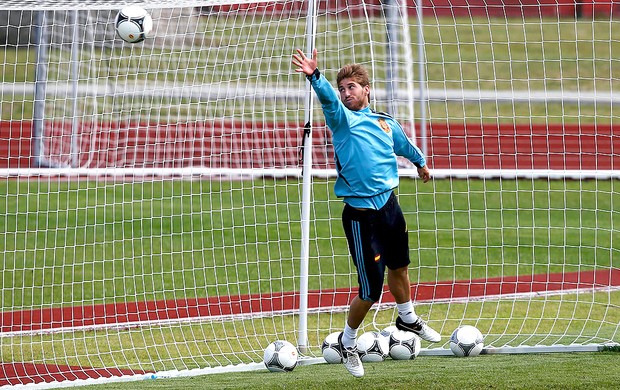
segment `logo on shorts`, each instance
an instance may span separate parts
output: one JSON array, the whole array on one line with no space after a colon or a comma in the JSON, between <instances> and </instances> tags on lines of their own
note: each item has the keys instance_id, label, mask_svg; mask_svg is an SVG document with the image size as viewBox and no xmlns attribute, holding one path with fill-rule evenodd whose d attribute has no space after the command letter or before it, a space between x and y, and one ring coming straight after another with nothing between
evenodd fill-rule
<instances>
[{"instance_id":1,"label":"logo on shorts","mask_svg":"<svg viewBox=\"0 0 620 390\"><path fill-rule=\"evenodd\" d=\"M376 254L374 258L375 262L379 262L381 258L381 255L380 254Z\"/></svg>"},{"instance_id":2,"label":"logo on shorts","mask_svg":"<svg viewBox=\"0 0 620 390\"><path fill-rule=\"evenodd\" d=\"M379 124L383 131L387 133L390 133L391 130L387 122L382 118L381 118L379 119L378 120Z\"/></svg>"}]
</instances>

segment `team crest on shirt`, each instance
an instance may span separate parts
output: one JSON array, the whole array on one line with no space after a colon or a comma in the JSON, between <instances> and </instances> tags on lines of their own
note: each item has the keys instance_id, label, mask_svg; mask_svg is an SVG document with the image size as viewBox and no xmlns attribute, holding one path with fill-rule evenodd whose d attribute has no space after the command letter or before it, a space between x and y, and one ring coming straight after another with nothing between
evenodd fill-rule
<instances>
[{"instance_id":1,"label":"team crest on shirt","mask_svg":"<svg viewBox=\"0 0 620 390\"><path fill-rule=\"evenodd\" d=\"M391 130L388 124L385 120L386 119L381 118L379 119L378 120L379 124L383 131L387 133L390 133Z\"/></svg>"}]
</instances>

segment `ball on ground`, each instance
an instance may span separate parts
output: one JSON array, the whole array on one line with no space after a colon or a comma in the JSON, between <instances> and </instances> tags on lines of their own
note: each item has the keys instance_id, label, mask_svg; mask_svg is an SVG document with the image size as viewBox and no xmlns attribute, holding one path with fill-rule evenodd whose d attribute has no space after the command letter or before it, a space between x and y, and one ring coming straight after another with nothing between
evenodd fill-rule
<instances>
[{"instance_id":1,"label":"ball on ground","mask_svg":"<svg viewBox=\"0 0 620 390\"><path fill-rule=\"evenodd\" d=\"M395 331L399 329L394 325L390 325L382 330L380 333L383 336L389 338L389 336Z\"/></svg>"},{"instance_id":2,"label":"ball on ground","mask_svg":"<svg viewBox=\"0 0 620 390\"><path fill-rule=\"evenodd\" d=\"M321 347L323 357L328 363L333 364L342 363L342 356L340 348L338 341L339 336L341 332L333 332L328 335L324 340Z\"/></svg>"},{"instance_id":3,"label":"ball on ground","mask_svg":"<svg viewBox=\"0 0 620 390\"><path fill-rule=\"evenodd\" d=\"M389 350L388 340L378 332L374 331L370 331L362 334L357 340L357 346L360 358L361 358L362 362L379 362L383 361L387 358Z\"/></svg>"},{"instance_id":4,"label":"ball on ground","mask_svg":"<svg viewBox=\"0 0 620 390\"><path fill-rule=\"evenodd\" d=\"M421 349L421 340L415 333L400 330L396 330L389 335L389 356L395 360L413 360L418 356Z\"/></svg>"},{"instance_id":5,"label":"ball on ground","mask_svg":"<svg viewBox=\"0 0 620 390\"><path fill-rule=\"evenodd\" d=\"M274 372L287 372L291 371L296 367L298 360L298 353L295 346L289 342L284 340L279 340L270 343L264 351L263 362L268 370Z\"/></svg>"},{"instance_id":6,"label":"ball on ground","mask_svg":"<svg viewBox=\"0 0 620 390\"><path fill-rule=\"evenodd\" d=\"M459 327L452 333L449 344L450 344L450 348L455 356L462 357L472 357L480 354L484 346L484 338L481 332L476 327L469 325L464 325Z\"/></svg>"}]
</instances>

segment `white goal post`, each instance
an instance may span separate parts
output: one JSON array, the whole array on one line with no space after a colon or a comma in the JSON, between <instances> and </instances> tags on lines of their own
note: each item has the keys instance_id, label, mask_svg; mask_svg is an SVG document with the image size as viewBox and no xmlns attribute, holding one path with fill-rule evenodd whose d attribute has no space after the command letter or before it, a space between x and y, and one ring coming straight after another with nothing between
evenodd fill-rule
<instances>
[{"instance_id":1,"label":"white goal post","mask_svg":"<svg viewBox=\"0 0 620 390\"><path fill-rule=\"evenodd\" d=\"M583 9L567 1L521 1L519 6L494 6L472 1L348 0L269 0L135 1L152 14L155 30L144 42L128 45L115 36L113 20L126 1L8 1L0 5L0 254L0 371L0 386L31 385L39 388L261 369L263 348L280 338L298 346L302 364L324 363L319 346L328 334L343 329L348 303L357 293L357 280L341 224L342 202L332 193L336 174L330 138L319 105L305 78L294 72L290 60L296 48L318 49L321 72L334 84L338 68L350 62L365 64L372 78L372 107L395 116L427 155L434 179L425 185L416 179L417 171L403 160L398 195L409 226L411 287L418 313L443 335L441 343L423 345L421 355L450 355L449 336L459 325L475 325L485 336L485 354L600 350L620 344L620 246L618 242L620 143L617 106L619 22L609 14L586 17ZM395 301L387 289L358 332L384 329L395 321Z\"/></svg>"}]
</instances>

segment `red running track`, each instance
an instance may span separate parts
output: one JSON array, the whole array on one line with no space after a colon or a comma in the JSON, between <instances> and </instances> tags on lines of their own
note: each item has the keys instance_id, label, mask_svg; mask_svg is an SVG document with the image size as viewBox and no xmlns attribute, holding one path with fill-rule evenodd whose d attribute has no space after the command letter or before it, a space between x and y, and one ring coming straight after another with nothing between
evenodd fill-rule
<instances>
[{"instance_id":1,"label":"red running track","mask_svg":"<svg viewBox=\"0 0 620 390\"><path fill-rule=\"evenodd\" d=\"M300 167L300 150L303 125L294 123L264 123L214 121L179 124L116 123L80 123L78 160L82 167L99 168L109 167L130 168L177 168L195 166L211 168L289 168ZM428 130L428 161L431 169L543 169L566 170L620 170L620 125L535 124L431 123ZM0 122L0 168L31 168L32 122ZM69 122L48 123L48 135L44 141L48 157L57 164L66 164L70 162L71 128ZM330 134L325 127L318 125L313 132L313 164L316 169L334 168Z\"/></svg>"},{"instance_id":2,"label":"red running track","mask_svg":"<svg viewBox=\"0 0 620 390\"><path fill-rule=\"evenodd\" d=\"M263 311L272 312L296 310L299 306L299 294L295 292L286 293L258 294L204 298L121 303L15 311L2 313L0 332L43 331L71 327L90 327L98 325L128 325L141 321L157 321L201 317L249 314ZM620 286L620 268L606 270L532 275L416 284L412 285L412 294L417 302L470 298L479 298L518 294L566 292ZM146 371L42 364L23 362L0 363L0 385L10 385L142 374ZM309 308L346 306L357 292L348 289L313 291L309 293ZM395 302L393 297L387 290L381 300L385 303Z\"/></svg>"},{"instance_id":3,"label":"red running track","mask_svg":"<svg viewBox=\"0 0 620 390\"><path fill-rule=\"evenodd\" d=\"M47 382L57 382L116 377L127 375L147 374L147 371L111 368L98 368L48 364L39 364L24 362L0 363L0 386L11 385L26 385Z\"/></svg>"},{"instance_id":4,"label":"red running track","mask_svg":"<svg viewBox=\"0 0 620 390\"><path fill-rule=\"evenodd\" d=\"M169 300L133 302L37 309L7 312L0 314L0 333L43 331L64 328L127 324L129 326L137 322L159 321L200 317L228 316L266 312L296 311L299 306L299 292L285 292L283 293L257 294ZM480 298L514 294L546 293L620 286L620 269L614 268L607 270L528 275L456 281L444 281L411 285L413 298L418 302L471 298ZM309 309L346 306L358 292L350 289L309 291L308 305ZM395 300L389 291L384 292L382 303L391 303Z\"/></svg>"}]
</instances>

